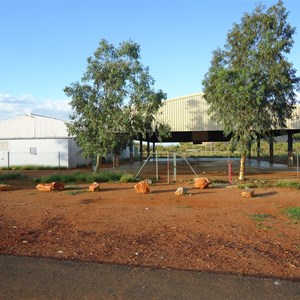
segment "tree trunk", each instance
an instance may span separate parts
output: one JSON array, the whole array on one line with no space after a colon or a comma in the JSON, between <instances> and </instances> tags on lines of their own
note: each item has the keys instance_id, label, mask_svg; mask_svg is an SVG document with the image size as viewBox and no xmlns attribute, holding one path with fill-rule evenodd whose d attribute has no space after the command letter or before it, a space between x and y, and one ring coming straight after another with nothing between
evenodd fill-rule
<instances>
[{"instance_id":1,"label":"tree trunk","mask_svg":"<svg viewBox=\"0 0 300 300\"><path fill-rule=\"evenodd\" d=\"M96 165L93 173L95 174L99 172L97 171L99 171L102 160L102 157L98 156L100 155L97 155L96 160Z\"/></svg>"},{"instance_id":2,"label":"tree trunk","mask_svg":"<svg viewBox=\"0 0 300 300\"><path fill-rule=\"evenodd\" d=\"M115 167L119 167L120 163L120 155L118 154L114 154L113 157L113 164Z\"/></svg>"},{"instance_id":3,"label":"tree trunk","mask_svg":"<svg viewBox=\"0 0 300 300\"><path fill-rule=\"evenodd\" d=\"M246 156L246 152L243 152L240 160L240 164L239 179L240 181L244 181L245 169Z\"/></svg>"}]
</instances>

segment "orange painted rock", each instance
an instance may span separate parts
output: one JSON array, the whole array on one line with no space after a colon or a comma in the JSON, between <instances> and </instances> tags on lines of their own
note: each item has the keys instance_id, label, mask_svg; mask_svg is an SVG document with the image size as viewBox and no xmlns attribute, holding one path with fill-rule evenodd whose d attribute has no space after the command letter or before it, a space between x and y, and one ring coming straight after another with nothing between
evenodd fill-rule
<instances>
[{"instance_id":1,"label":"orange painted rock","mask_svg":"<svg viewBox=\"0 0 300 300\"><path fill-rule=\"evenodd\" d=\"M100 189L100 184L97 182L93 182L89 187L89 191L96 192L94 191L99 191Z\"/></svg>"},{"instance_id":2,"label":"orange painted rock","mask_svg":"<svg viewBox=\"0 0 300 300\"><path fill-rule=\"evenodd\" d=\"M137 193L146 194L150 192L150 188L147 180L146 180L138 182L135 186L134 184L134 188Z\"/></svg>"},{"instance_id":3,"label":"orange painted rock","mask_svg":"<svg viewBox=\"0 0 300 300\"><path fill-rule=\"evenodd\" d=\"M0 191L10 191L11 190L11 186L7 184L0 184Z\"/></svg>"},{"instance_id":4,"label":"orange painted rock","mask_svg":"<svg viewBox=\"0 0 300 300\"><path fill-rule=\"evenodd\" d=\"M197 188L201 189L205 189L209 186L210 182L207 178L195 178L194 181L194 187Z\"/></svg>"},{"instance_id":5,"label":"orange painted rock","mask_svg":"<svg viewBox=\"0 0 300 300\"><path fill-rule=\"evenodd\" d=\"M55 190L60 191L64 190L64 184L62 183L57 182L54 182L50 183L42 183L37 185L36 188L40 191L50 191Z\"/></svg>"},{"instance_id":6,"label":"orange painted rock","mask_svg":"<svg viewBox=\"0 0 300 300\"><path fill-rule=\"evenodd\" d=\"M254 197L254 190L252 189L247 188L243 191L242 192L242 197L244 197L249 198Z\"/></svg>"},{"instance_id":7,"label":"orange painted rock","mask_svg":"<svg viewBox=\"0 0 300 300\"><path fill-rule=\"evenodd\" d=\"M53 182L52 185L52 190L58 190L59 191L64 190L64 184L62 183L57 182Z\"/></svg>"}]
</instances>

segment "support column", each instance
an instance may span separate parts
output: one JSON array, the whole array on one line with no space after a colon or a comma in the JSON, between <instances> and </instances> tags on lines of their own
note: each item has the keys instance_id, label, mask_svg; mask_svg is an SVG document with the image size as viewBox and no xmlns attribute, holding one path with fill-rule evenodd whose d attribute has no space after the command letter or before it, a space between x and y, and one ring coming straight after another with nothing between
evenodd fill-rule
<instances>
[{"instance_id":1,"label":"support column","mask_svg":"<svg viewBox=\"0 0 300 300\"><path fill-rule=\"evenodd\" d=\"M147 141L147 157L149 157L150 153L150 143L148 139Z\"/></svg>"},{"instance_id":2,"label":"support column","mask_svg":"<svg viewBox=\"0 0 300 300\"><path fill-rule=\"evenodd\" d=\"M293 166L293 134L289 132L288 133L288 166L291 167Z\"/></svg>"},{"instance_id":3,"label":"support column","mask_svg":"<svg viewBox=\"0 0 300 300\"><path fill-rule=\"evenodd\" d=\"M155 146L155 142L153 142L152 146L153 156L153 160L155 160L155 151L156 153L155 149L156 151Z\"/></svg>"},{"instance_id":4,"label":"support column","mask_svg":"<svg viewBox=\"0 0 300 300\"><path fill-rule=\"evenodd\" d=\"M248 147L247 152L247 158L250 159L251 159L251 156L252 144L253 143L249 142L248 146L247 149Z\"/></svg>"},{"instance_id":5,"label":"support column","mask_svg":"<svg viewBox=\"0 0 300 300\"><path fill-rule=\"evenodd\" d=\"M133 141L131 141L129 147L129 152L130 150L129 156L131 165L134 161L134 157L133 148Z\"/></svg>"},{"instance_id":6,"label":"support column","mask_svg":"<svg viewBox=\"0 0 300 300\"><path fill-rule=\"evenodd\" d=\"M272 163L274 162L274 142L273 137L270 137L269 140L269 162Z\"/></svg>"},{"instance_id":7,"label":"support column","mask_svg":"<svg viewBox=\"0 0 300 300\"><path fill-rule=\"evenodd\" d=\"M143 143L141 138L140 140L140 162L144 161L143 160Z\"/></svg>"}]
</instances>

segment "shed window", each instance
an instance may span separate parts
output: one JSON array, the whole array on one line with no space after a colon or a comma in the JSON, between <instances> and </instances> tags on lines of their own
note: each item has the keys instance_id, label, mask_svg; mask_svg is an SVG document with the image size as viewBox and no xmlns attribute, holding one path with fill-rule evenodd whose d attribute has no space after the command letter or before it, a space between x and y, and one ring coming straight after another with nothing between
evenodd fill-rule
<instances>
[{"instance_id":1,"label":"shed window","mask_svg":"<svg viewBox=\"0 0 300 300\"><path fill-rule=\"evenodd\" d=\"M37 155L37 148L35 147L30 147L30 154L33 155Z\"/></svg>"}]
</instances>

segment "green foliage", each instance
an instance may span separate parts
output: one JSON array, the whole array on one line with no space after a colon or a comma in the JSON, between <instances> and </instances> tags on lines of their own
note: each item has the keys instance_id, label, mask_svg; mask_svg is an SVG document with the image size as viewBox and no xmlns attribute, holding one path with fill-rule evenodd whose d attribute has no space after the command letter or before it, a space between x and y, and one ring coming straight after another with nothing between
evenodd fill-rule
<instances>
[{"instance_id":1,"label":"green foliage","mask_svg":"<svg viewBox=\"0 0 300 300\"><path fill-rule=\"evenodd\" d=\"M287 216L291 219L298 220L300 220L300 207L290 207L286 209L284 210L286 211L284 211Z\"/></svg>"},{"instance_id":2,"label":"green foliage","mask_svg":"<svg viewBox=\"0 0 300 300\"><path fill-rule=\"evenodd\" d=\"M261 213L259 214L257 214L251 215L251 220L255 221L260 222L267 220L273 219L274 218L271 214L267 214Z\"/></svg>"},{"instance_id":3,"label":"green foliage","mask_svg":"<svg viewBox=\"0 0 300 300\"><path fill-rule=\"evenodd\" d=\"M282 180L274 182L262 180L255 180L253 181L249 181L238 185L238 188L242 189L251 188L257 188L276 187L289 188L300 189L300 182L287 180Z\"/></svg>"},{"instance_id":4,"label":"green foliage","mask_svg":"<svg viewBox=\"0 0 300 300\"><path fill-rule=\"evenodd\" d=\"M249 144L259 136L266 136L272 128L286 128L286 119L291 118L296 100L296 95L295 91L299 90L300 78L296 76L296 72L291 63L287 61L285 54L289 53L293 44L293 35L295 31L287 21L288 14L281 1L267 9L259 4L252 14L244 14L240 24L235 24L227 36L227 42L224 50L218 49L214 52L210 68L203 81L204 91L204 97L210 105L210 113L214 119L224 127L225 134L231 137L232 144L238 147L244 159ZM242 159L240 173L243 177L244 160Z\"/></svg>"},{"instance_id":5,"label":"green foliage","mask_svg":"<svg viewBox=\"0 0 300 300\"><path fill-rule=\"evenodd\" d=\"M284 180L280 180L282 181L278 181L274 186L278 187L291 188L300 189L300 182L294 181Z\"/></svg>"},{"instance_id":6,"label":"green foliage","mask_svg":"<svg viewBox=\"0 0 300 300\"><path fill-rule=\"evenodd\" d=\"M274 185L269 182L262 180L255 180L253 181L247 182L242 184L238 184L238 188L242 189L253 188L260 188L273 186Z\"/></svg>"},{"instance_id":7,"label":"green foliage","mask_svg":"<svg viewBox=\"0 0 300 300\"><path fill-rule=\"evenodd\" d=\"M119 173L105 172L94 174L89 173L73 172L75 173L67 174L55 174L48 176L40 178L36 178L35 177L34 182L39 183L43 182L44 183L56 182L71 183L82 183L103 182L109 182L113 181L128 182L135 181L134 179L134 175L128 174Z\"/></svg>"},{"instance_id":8,"label":"green foliage","mask_svg":"<svg viewBox=\"0 0 300 300\"><path fill-rule=\"evenodd\" d=\"M67 125L70 135L75 136L76 142L82 148L84 157L98 157L95 170L97 172L100 163L99 158L111 153L118 155L134 138L151 136L157 128L162 129L164 136L168 134L168 126L158 123L153 127L154 117L162 104L162 100L166 98L166 94L161 91L154 92L154 79L150 76L148 68L143 66L140 61L140 46L132 41L126 41L115 47L102 39L93 56L87 59L87 69L80 82L73 83L64 89L66 95L72 98L70 104L74 112L71 116L71 122Z\"/></svg>"},{"instance_id":9,"label":"green foliage","mask_svg":"<svg viewBox=\"0 0 300 300\"><path fill-rule=\"evenodd\" d=\"M20 179L25 178L23 177L25 176L20 173L2 173L4 174L0 174L0 181L4 180L15 179Z\"/></svg>"},{"instance_id":10,"label":"green foliage","mask_svg":"<svg viewBox=\"0 0 300 300\"><path fill-rule=\"evenodd\" d=\"M77 190L73 191L67 191L66 194L73 196L87 192L86 190Z\"/></svg>"},{"instance_id":11,"label":"green foliage","mask_svg":"<svg viewBox=\"0 0 300 300\"><path fill-rule=\"evenodd\" d=\"M126 173L122 175L120 179L121 184L122 183L135 182L139 181L139 178L136 177L132 174L130 174Z\"/></svg>"},{"instance_id":12,"label":"green foliage","mask_svg":"<svg viewBox=\"0 0 300 300\"><path fill-rule=\"evenodd\" d=\"M0 170L21 170L19 171L26 170L51 170L66 169L66 167L55 167L49 166L31 165L23 165L21 166L10 166L9 168L7 167L0 167Z\"/></svg>"}]
</instances>

